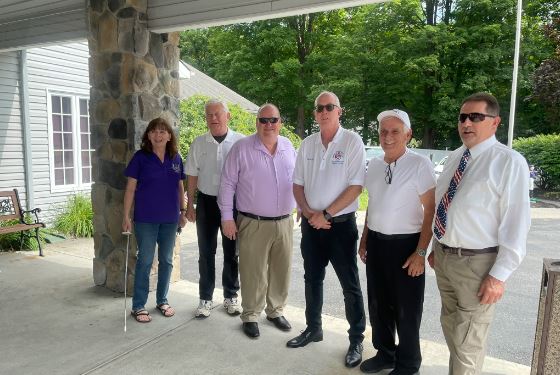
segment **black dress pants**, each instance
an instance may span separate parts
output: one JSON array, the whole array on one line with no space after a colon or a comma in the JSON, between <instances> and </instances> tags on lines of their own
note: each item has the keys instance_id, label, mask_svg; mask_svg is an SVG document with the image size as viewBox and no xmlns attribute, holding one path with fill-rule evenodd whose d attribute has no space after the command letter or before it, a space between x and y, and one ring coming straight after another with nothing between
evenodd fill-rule
<instances>
[{"instance_id":1,"label":"black dress pants","mask_svg":"<svg viewBox=\"0 0 560 375\"><path fill-rule=\"evenodd\" d=\"M217 197L198 192L196 211L196 222L199 252L199 293L200 299L207 300L212 300L215 286L215 258L217 246L217 238L221 225L221 216L217 201ZM237 293L239 289L239 279L238 254L236 251L235 241L225 237L222 232L222 244L224 255L224 262L222 274L222 282L224 298L228 298L237 297Z\"/></svg>"},{"instance_id":2,"label":"black dress pants","mask_svg":"<svg viewBox=\"0 0 560 375\"><path fill-rule=\"evenodd\" d=\"M337 223L333 222L329 230L315 229L310 226L306 218L302 217L301 231L302 230L301 250L304 262L305 280L306 315L307 326L311 329L320 329L322 324L321 316L323 301L323 283L328 263L331 262L343 290L346 318L350 325L349 334L350 343L361 343L364 337L363 333L365 329L365 312L357 265L357 244L358 234L355 216L350 215L347 221Z\"/></svg>"},{"instance_id":3,"label":"black dress pants","mask_svg":"<svg viewBox=\"0 0 560 375\"><path fill-rule=\"evenodd\" d=\"M422 359L420 350L419 333L422 315L425 283L425 274L413 278L407 274L407 269L401 268L406 260L416 249L420 233L410 235L405 238L390 239L385 236L369 230L367 240L367 258L366 262L368 305L371 325L373 332L372 338L374 347L378 350L378 355L390 362L395 361L396 368L406 373L419 371ZM395 339L395 330L398 334L399 342L397 347Z\"/></svg>"}]
</instances>

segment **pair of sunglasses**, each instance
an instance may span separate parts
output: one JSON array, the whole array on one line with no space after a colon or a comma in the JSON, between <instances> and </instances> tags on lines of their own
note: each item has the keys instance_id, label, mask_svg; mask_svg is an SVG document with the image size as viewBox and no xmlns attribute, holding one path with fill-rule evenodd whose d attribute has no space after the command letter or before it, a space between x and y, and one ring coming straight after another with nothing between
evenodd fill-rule
<instances>
[{"instance_id":1,"label":"pair of sunglasses","mask_svg":"<svg viewBox=\"0 0 560 375\"><path fill-rule=\"evenodd\" d=\"M320 113L325 109L329 112L331 112L337 107L341 108L335 104L331 104L321 105L320 104L315 107L315 111L318 113Z\"/></svg>"},{"instance_id":2,"label":"pair of sunglasses","mask_svg":"<svg viewBox=\"0 0 560 375\"><path fill-rule=\"evenodd\" d=\"M279 120L279 118L275 117L269 117L271 118L265 117L259 117L258 119L261 124L268 124L268 123L272 124L276 124Z\"/></svg>"},{"instance_id":3,"label":"pair of sunglasses","mask_svg":"<svg viewBox=\"0 0 560 375\"><path fill-rule=\"evenodd\" d=\"M460 123L464 123L467 119L468 118L471 122L476 123L484 121L486 117L494 118L497 116L493 115L486 114L480 113L475 113L461 113L459 116L459 121Z\"/></svg>"}]
</instances>

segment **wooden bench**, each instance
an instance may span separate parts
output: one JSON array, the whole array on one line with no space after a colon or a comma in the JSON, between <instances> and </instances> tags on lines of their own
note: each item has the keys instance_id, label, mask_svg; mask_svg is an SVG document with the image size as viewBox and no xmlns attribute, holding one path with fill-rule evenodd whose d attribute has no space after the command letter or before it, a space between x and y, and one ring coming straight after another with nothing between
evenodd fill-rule
<instances>
[{"instance_id":1,"label":"wooden bench","mask_svg":"<svg viewBox=\"0 0 560 375\"><path fill-rule=\"evenodd\" d=\"M39 238L39 229L45 227L45 224L39 221L38 214L41 211L39 207L28 211L22 210L17 189L14 189L10 191L0 191L0 222L2 222L17 219L20 223L4 226L0 226L0 235L11 233L20 232L20 251L23 244L24 236L31 237L35 237L38 243L40 256L43 256L41 245ZM35 215L34 223L25 223L25 214L28 213ZM29 232L34 230L34 234Z\"/></svg>"}]
</instances>

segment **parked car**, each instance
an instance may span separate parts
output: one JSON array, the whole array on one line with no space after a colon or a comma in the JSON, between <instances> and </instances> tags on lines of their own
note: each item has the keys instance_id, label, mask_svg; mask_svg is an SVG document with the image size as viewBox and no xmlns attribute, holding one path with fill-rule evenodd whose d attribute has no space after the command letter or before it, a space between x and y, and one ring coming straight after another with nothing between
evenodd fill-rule
<instances>
[{"instance_id":1,"label":"parked car","mask_svg":"<svg viewBox=\"0 0 560 375\"><path fill-rule=\"evenodd\" d=\"M365 146L366 156L366 168L372 158L379 156L383 156L385 154L384 153L383 149L379 146Z\"/></svg>"},{"instance_id":2,"label":"parked car","mask_svg":"<svg viewBox=\"0 0 560 375\"><path fill-rule=\"evenodd\" d=\"M448 158L448 156L446 156L442 159L435 165L434 170L436 177L436 179L439 178L440 174L442 173L444 166Z\"/></svg>"}]
</instances>

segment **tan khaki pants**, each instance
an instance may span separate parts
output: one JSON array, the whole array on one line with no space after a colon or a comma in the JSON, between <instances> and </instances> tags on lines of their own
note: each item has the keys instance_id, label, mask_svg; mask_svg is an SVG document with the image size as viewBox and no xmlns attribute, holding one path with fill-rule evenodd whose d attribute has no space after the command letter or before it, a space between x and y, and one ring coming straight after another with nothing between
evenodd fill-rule
<instances>
[{"instance_id":1,"label":"tan khaki pants","mask_svg":"<svg viewBox=\"0 0 560 375\"><path fill-rule=\"evenodd\" d=\"M256 220L239 214L237 221L238 230L237 245L239 249L239 266L243 312L241 318L243 322L256 322L266 304L266 316L273 318L283 315L283 309L287 302L290 279L290 272L293 243L293 220L291 216L283 220L275 221Z\"/></svg>"},{"instance_id":2,"label":"tan khaki pants","mask_svg":"<svg viewBox=\"0 0 560 375\"><path fill-rule=\"evenodd\" d=\"M486 344L489 327L494 315L495 305L482 305L477 294L483 280L488 274L496 259L496 253L481 254L473 256L462 256L444 253L441 248L441 244L434 240L433 250L435 251L435 271L442 302L441 319L442 329L450 352L449 375L472 375L481 373L486 351Z\"/></svg>"}]
</instances>

